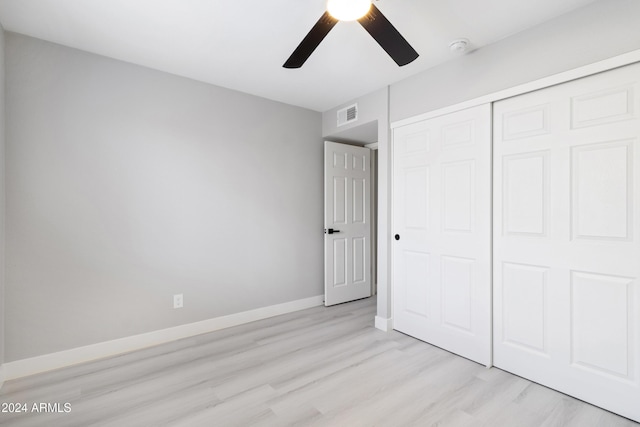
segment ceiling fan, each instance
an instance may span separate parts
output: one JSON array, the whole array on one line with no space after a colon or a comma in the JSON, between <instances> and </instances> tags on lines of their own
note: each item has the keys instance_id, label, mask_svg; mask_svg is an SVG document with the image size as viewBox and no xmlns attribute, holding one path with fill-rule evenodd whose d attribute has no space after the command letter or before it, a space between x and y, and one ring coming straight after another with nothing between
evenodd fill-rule
<instances>
[{"instance_id":1,"label":"ceiling fan","mask_svg":"<svg viewBox=\"0 0 640 427\"><path fill-rule=\"evenodd\" d=\"M362 26L392 58L399 66L403 66L415 60L419 55L382 13L370 0L327 0L327 9L283 65L284 68L300 68L330 31L339 21L350 21L357 20Z\"/></svg>"}]
</instances>

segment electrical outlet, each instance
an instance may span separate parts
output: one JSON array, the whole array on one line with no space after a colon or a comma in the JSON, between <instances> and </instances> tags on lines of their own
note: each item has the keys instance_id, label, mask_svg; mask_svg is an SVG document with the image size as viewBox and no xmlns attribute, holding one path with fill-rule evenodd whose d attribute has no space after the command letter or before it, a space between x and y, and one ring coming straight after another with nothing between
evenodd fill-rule
<instances>
[{"instance_id":1,"label":"electrical outlet","mask_svg":"<svg viewBox=\"0 0 640 427\"><path fill-rule=\"evenodd\" d=\"M173 296L173 308L175 309L184 307L183 306L183 294L177 294Z\"/></svg>"}]
</instances>

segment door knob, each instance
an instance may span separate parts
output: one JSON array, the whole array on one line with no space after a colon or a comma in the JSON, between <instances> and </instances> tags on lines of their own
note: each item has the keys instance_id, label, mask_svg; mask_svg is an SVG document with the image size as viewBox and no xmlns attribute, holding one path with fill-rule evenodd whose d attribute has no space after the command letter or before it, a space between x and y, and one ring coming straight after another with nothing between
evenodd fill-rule
<instances>
[{"instance_id":1,"label":"door knob","mask_svg":"<svg viewBox=\"0 0 640 427\"><path fill-rule=\"evenodd\" d=\"M396 239L394 240L400 240L400 236L399 234L395 234L394 238Z\"/></svg>"},{"instance_id":2,"label":"door knob","mask_svg":"<svg viewBox=\"0 0 640 427\"><path fill-rule=\"evenodd\" d=\"M330 234L339 233L340 231L341 230L337 230L330 228L329 229L325 229L325 234Z\"/></svg>"}]
</instances>

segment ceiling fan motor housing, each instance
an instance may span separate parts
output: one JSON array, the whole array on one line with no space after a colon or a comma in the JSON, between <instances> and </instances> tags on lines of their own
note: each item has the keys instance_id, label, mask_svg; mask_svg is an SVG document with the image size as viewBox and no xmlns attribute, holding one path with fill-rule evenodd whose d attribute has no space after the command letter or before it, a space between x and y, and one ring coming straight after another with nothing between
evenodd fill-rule
<instances>
[{"instance_id":1,"label":"ceiling fan motor housing","mask_svg":"<svg viewBox=\"0 0 640 427\"><path fill-rule=\"evenodd\" d=\"M327 10L331 16L341 21L352 21L360 18L367 14L371 7L371 0L327 0Z\"/></svg>"}]
</instances>

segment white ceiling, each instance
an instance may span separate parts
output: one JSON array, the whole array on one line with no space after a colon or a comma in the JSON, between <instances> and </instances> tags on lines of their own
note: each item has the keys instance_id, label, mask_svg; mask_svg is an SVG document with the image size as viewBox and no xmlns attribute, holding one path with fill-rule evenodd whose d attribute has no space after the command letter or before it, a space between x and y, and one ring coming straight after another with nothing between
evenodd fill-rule
<instances>
[{"instance_id":1,"label":"white ceiling","mask_svg":"<svg viewBox=\"0 0 640 427\"><path fill-rule=\"evenodd\" d=\"M590 3L595 0L381 0L375 4L421 55L417 60L402 68L398 67L357 22L339 22L301 69L285 69L281 66L325 10L325 0L0 0L0 21L5 29L76 48L317 111L325 111L347 101L380 88L455 57L448 49L449 42L458 38L468 38L476 49Z\"/></svg>"}]
</instances>

